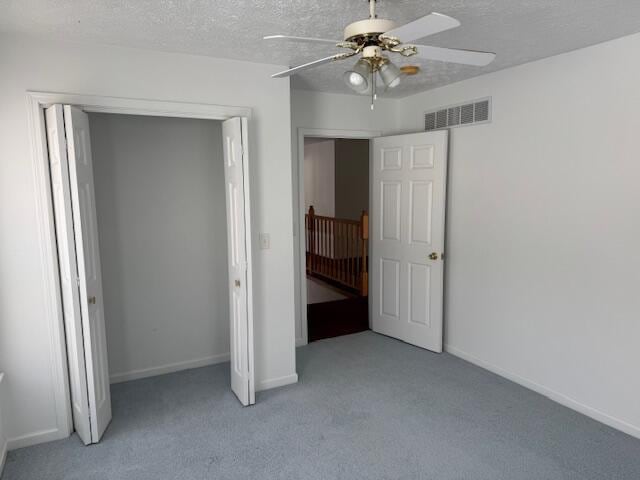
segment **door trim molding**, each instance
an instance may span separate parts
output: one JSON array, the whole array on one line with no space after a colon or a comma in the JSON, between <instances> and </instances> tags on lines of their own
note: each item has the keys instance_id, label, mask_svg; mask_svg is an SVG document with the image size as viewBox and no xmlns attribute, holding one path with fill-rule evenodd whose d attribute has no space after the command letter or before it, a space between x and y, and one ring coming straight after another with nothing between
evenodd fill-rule
<instances>
[{"instance_id":1,"label":"door trim molding","mask_svg":"<svg viewBox=\"0 0 640 480\"><path fill-rule=\"evenodd\" d=\"M44 431L28 433L19 437L8 439L9 450L46 441L68 437L73 432L66 347L62 312L53 210L44 119L44 108L56 103L75 105L88 112L219 120L235 117L252 118L252 108L244 106L232 106L130 98L51 92L27 91L26 95L28 122L28 132L35 189L36 221L38 228L38 236L45 310L44 315L50 341L50 367L54 386L53 401L56 414L56 426Z\"/></svg>"},{"instance_id":2,"label":"door trim molding","mask_svg":"<svg viewBox=\"0 0 640 480\"><path fill-rule=\"evenodd\" d=\"M300 337L296 336L295 343L296 347L308 344L307 312L306 305L307 300L306 283L306 261L302 261L306 255L304 209L304 137L328 138L333 139L371 139L382 135L382 131L370 130L357 130L310 128L299 127L297 131L297 141L296 160L292 162L294 170L293 174L294 182L294 203L293 207L294 213L294 235L298 236L297 248L295 249L294 262L298 262L298 272L295 284L299 291L296 297L297 304L296 309L296 323L300 323Z\"/></svg>"}]
</instances>

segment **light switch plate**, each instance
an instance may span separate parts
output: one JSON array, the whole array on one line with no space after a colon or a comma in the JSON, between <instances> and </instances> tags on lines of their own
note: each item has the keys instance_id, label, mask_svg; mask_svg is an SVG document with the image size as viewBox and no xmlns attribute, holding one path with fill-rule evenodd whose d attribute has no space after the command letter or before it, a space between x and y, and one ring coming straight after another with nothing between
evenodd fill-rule
<instances>
[{"instance_id":1,"label":"light switch plate","mask_svg":"<svg viewBox=\"0 0 640 480\"><path fill-rule=\"evenodd\" d=\"M263 249L269 249L270 247L270 235L267 233L260 233L259 238L260 244L260 248Z\"/></svg>"}]
</instances>

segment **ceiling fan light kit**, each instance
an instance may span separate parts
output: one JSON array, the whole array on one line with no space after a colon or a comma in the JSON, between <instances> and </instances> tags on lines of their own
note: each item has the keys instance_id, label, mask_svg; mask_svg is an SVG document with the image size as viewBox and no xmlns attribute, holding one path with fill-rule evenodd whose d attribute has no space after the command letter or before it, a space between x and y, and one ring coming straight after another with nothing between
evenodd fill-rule
<instances>
[{"instance_id":1,"label":"ceiling fan light kit","mask_svg":"<svg viewBox=\"0 0 640 480\"><path fill-rule=\"evenodd\" d=\"M495 59L495 53L408 44L403 42L409 42L460 26L460 22L451 17L437 13L432 13L399 27L391 20L377 18L375 8L377 0L369 0L369 18L351 23L344 30L344 41L335 41L326 39L280 35L265 36L264 40L275 40L314 43L332 43L338 48L351 50L300 65L271 76L275 78L288 76L323 64L350 58L359 54L361 56L354 66L343 75L344 81L351 89L360 94L371 94L371 109L377 96L376 87L376 77L379 76L386 90L396 88L401 82L402 75L416 75L421 69L416 66L407 66L399 68L389 60L389 54L398 54L404 57L416 56L423 59L479 66L486 66Z\"/></svg>"},{"instance_id":2,"label":"ceiling fan light kit","mask_svg":"<svg viewBox=\"0 0 640 480\"><path fill-rule=\"evenodd\" d=\"M365 58L358 60L352 69L346 71L344 75L344 79L348 86L358 93L366 93L369 88L370 67Z\"/></svg>"},{"instance_id":3,"label":"ceiling fan light kit","mask_svg":"<svg viewBox=\"0 0 640 480\"><path fill-rule=\"evenodd\" d=\"M400 69L391 62L387 62L382 65L379 69L379 74L387 88L394 88L400 84L401 73Z\"/></svg>"}]
</instances>

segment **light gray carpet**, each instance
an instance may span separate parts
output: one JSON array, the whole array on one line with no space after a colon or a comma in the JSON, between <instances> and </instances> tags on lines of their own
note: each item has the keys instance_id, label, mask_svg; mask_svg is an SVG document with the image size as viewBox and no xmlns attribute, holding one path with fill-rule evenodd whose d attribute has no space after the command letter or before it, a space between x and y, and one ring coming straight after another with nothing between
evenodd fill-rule
<instances>
[{"instance_id":1,"label":"light gray carpet","mask_svg":"<svg viewBox=\"0 0 640 480\"><path fill-rule=\"evenodd\" d=\"M298 350L299 384L258 394L256 406L242 409L229 390L228 363L115 385L112 389L113 421L100 445L83 447L77 437L10 452L2 480L33 479L174 479L484 479L488 480L551 479L640 479L640 441L614 430L503 379L447 354L437 355L370 332L318 342Z\"/></svg>"}]
</instances>

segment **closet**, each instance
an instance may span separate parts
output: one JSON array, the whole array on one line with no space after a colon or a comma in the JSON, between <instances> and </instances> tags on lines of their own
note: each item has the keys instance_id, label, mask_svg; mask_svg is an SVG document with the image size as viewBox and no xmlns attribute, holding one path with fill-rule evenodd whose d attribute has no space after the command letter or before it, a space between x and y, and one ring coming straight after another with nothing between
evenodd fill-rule
<instances>
[{"instance_id":1,"label":"closet","mask_svg":"<svg viewBox=\"0 0 640 480\"><path fill-rule=\"evenodd\" d=\"M71 105L51 105L45 113L62 300L68 360L70 392L74 426L85 444L98 442L112 417L109 384L230 361L231 387L243 405L254 403L251 262L247 149L247 120L238 116L224 121L108 113L88 112Z\"/></svg>"}]
</instances>

